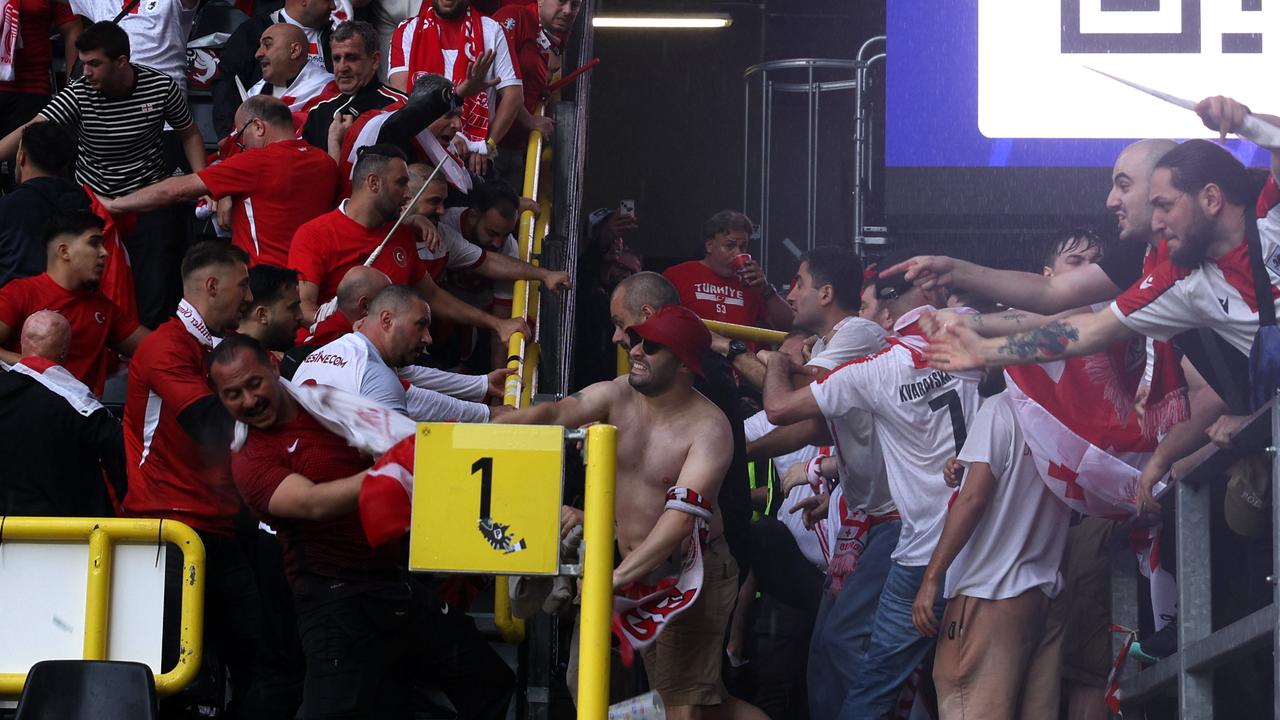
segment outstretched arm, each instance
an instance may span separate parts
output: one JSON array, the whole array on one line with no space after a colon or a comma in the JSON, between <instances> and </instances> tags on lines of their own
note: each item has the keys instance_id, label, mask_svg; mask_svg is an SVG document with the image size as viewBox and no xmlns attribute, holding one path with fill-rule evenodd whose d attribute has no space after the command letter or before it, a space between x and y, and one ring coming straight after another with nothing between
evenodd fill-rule
<instances>
[{"instance_id":1,"label":"outstretched arm","mask_svg":"<svg viewBox=\"0 0 1280 720\"><path fill-rule=\"evenodd\" d=\"M763 394L765 410L769 421L776 425L786 425L821 416L820 409L808 384L794 390L791 381L792 364L789 358L780 352L772 351L762 351L759 356L766 366Z\"/></svg>"},{"instance_id":2,"label":"outstretched arm","mask_svg":"<svg viewBox=\"0 0 1280 720\"><path fill-rule=\"evenodd\" d=\"M925 356L931 366L950 371L978 369L984 366L1000 366L1044 362L1090 354L1126 337L1137 337L1136 333L1120 322L1109 307L1096 312L1052 321L1037 329L1002 338L983 338L971 329L957 323L944 326L930 336L930 344L925 351Z\"/></svg>"},{"instance_id":3,"label":"outstretched arm","mask_svg":"<svg viewBox=\"0 0 1280 720\"><path fill-rule=\"evenodd\" d=\"M196 199L209 193L208 188L198 174L193 173L165 179L116 199L101 198L100 202L112 213L133 212L143 212L182 202Z\"/></svg>"},{"instance_id":4,"label":"outstretched arm","mask_svg":"<svg viewBox=\"0 0 1280 720\"><path fill-rule=\"evenodd\" d=\"M567 427L577 427L594 422L608 422L610 407L619 387L618 381L607 381L594 384L556 402L536 404L495 418L491 422L505 424L560 425Z\"/></svg>"},{"instance_id":5,"label":"outstretched arm","mask_svg":"<svg viewBox=\"0 0 1280 720\"><path fill-rule=\"evenodd\" d=\"M549 270L498 252L487 252L482 262L476 269L480 275L493 279L516 280L522 279L539 281L549 290L556 292L565 287L571 287L571 281L567 273Z\"/></svg>"},{"instance_id":6,"label":"outstretched arm","mask_svg":"<svg viewBox=\"0 0 1280 720\"><path fill-rule=\"evenodd\" d=\"M1073 272L1047 277L1034 273L994 269L946 256L918 256L883 270L882 277L904 272L907 279L926 289L941 286L954 287L975 292L1005 305L1048 315L1113 299L1123 290L1114 284L1100 266L1092 265Z\"/></svg>"}]
</instances>

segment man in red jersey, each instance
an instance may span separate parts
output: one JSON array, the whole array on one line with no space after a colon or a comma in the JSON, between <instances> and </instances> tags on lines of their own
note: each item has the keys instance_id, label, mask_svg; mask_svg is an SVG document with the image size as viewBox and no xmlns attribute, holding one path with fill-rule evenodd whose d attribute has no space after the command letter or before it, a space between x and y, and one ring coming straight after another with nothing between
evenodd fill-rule
<instances>
[{"instance_id":1,"label":"man in red jersey","mask_svg":"<svg viewBox=\"0 0 1280 720\"><path fill-rule=\"evenodd\" d=\"M734 257L746 255L752 227L750 219L741 213L726 210L717 213L707 220L703 227L705 254L704 259L685 262L667 269L663 274L679 291L682 304L706 319L745 325L766 325L778 330L789 330L794 318L794 311L767 281L760 265L748 256L738 268Z\"/></svg>"},{"instance_id":2,"label":"man in red jersey","mask_svg":"<svg viewBox=\"0 0 1280 720\"><path fill-rule=\"evenodd\" d=\"M324 425L326 418L311 414L280 382L270 358L253 339L233 335L210 355L209 379L230 415L249 426L243 446L232 456L236 486L253 512L276 528L284 546L286 571L295 600L306 669L300 718L413 718L415 684L427 681L440 686L463 718L504 719L515 678L463 613L451 613L427 588L402 572L403 553L394 542L371 549L362 527L356 501L371 460Z\"/></svg>"},{"instance_id":3,"label":"man in red jersey","mask_svg":"<svg viewBox=\"0 0 1280 720\"><path fill-rule=\"evenodd\" d=\"M563 49L582 5L582 0L539 0L535 2L506 5L492 15L509 41L523 85L523 105L517 109L515 121L518 129L508 133L500 144L501 152L495 162L495 174L516 189L522 186L528 132L536 130L549 142L554 130L550 100L547 96L548 80L561 71ZM539 116L532 115L539 102L548 99L547 111Z\"/></svg>"},{"instance_id":4,"label":"man in red jersey","mask_svg":"<svg viewBox=\"0 0 1280 720\"><path fill-rule=\"evenodd\" d=\"M409 175L404 153L393 145L378 144L363 147L355 166L352 196L333 211L300 226L290 248L288 267L299 271L304 318L313 319L320 304L335 296L339 281L350 268L363 263L387 235L409 197L408 190ZM419 258L416 233L402 225L384 246L372 266L386 274L393 284L412 285L438 315L460 323L493 330L506 342L514 331L528 331L522 320L495 317L463 302L437 286L430 276L426 262Z\"/></svg>"},{"instance_id":5,"label":"man in red jersey","mask_svg":"<svg viewBox=\"0 0 1280 720\"><path fill-rule=\"evenodd\" d=\"M234 244L249 253L250 265L265 263L284 267L287 263L291 239L300 225L332 209L339 181L337 166L325 152L296 137L291 114L284 102L274 97L259 95L246 100L235 113L238 132L235 142L247 150L195 173L169 178L119 198L101 200L111 213L148 210L209 195L216 199L232 197L232 236Z\"/></svg>"},{"instance_id":6,"label":"man in red jersey","mask_svg":"<svg viewBox=\"0 0 1280 720\"><path fill-rule=\"evenodd\" d=\"M48 270L40 275L11 281L0 290L0 360L12 365L19 360L17 331L29 315L42 310L54 310L67 318L72 324L72 339L68 355L62 365L97 395L101 395L107 374L108 348L127 356L132 354L149 332L136 321L126 318L118 306L96 290L107 257L103 247L103 220L88 211L76 211L53 216L46 238L48 257Z\"/></svg>"},{"instance_id":7,"label":"man in red jersey","mask_svg":"<svg viewBox=\"0 0 1280 720\"><path fill-rule=\"evenodd\" d=\"M130 364L124 420L128 489L123 508L128 516L178 520L197 530L206 549L205 629L206 645L230 669L232 702L239 704L241 717L273 717L272 711L257 704L269 700L256 688L263 669L261 605L253 573L234 537L234 521L241 504L230 474L231 419L205 382L204 362L222 335L232 330L251 299L246 253L235 246L218 242L201 242L188 250L182 261L183 298L174 316L151 333L139 346ZM205 698L198 683L188 698L172 702L222 705L215 693ZM169 553L170 573L182 574L180 554ZM165 639L165 662L176 647Z\"/></svg>"}]
</instances>

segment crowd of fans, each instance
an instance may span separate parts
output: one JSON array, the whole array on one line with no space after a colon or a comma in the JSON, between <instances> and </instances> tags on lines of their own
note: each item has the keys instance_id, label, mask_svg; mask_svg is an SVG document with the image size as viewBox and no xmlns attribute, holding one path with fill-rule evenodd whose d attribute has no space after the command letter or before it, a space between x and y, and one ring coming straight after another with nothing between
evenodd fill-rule
<instances>
[{"instance_id":1,"label":"crowd of fans","mask_svg":"<svg viewBox=\"0 0 1280 720\"><path fill-rule=\"evenodd\" d=\"M466 614L467 584L406 573L403 544L373 544L361 510L374 456L343 430L364 407L388 412L396 420L619 426L616 590L623 657L634 648L669 717L878 718L1106 718L1111 657L1107 559L1117 544L1131 543L1151 581L1152 613L1137 651L1153 661L1172 650L1177 623L1159 550L1177 540L1161 522L1160 492L1213 444L1223 445L1276 390L1273 299L1280 298L1279 191L1210 141L1141 140L1120 153L1106 204L1121 229L1114 248L1082 228L1056 236L1032 273L895 250L874 269L844 246L820 246L803 255L787 292L776 290L750 252L755 227L741 212L718 211L701 227L702 257L649 273L626 238L638 227L633 204L595 213L578 278L521 260L513 236L520 212L537 207L518 193L529 132L555 134L544 104L580 0L522 2L287 0L283 5L239 3L246 16L221 47L211 86L213 138L202 136L188 100L185 44L200 3L183 0L6 0L0 35L21 37L0 67L0 161L9 161L11 188L0 201L0 421L14 449L0 458L0 514L121 516L176 519L198 531L207 550L206 657L199 680L164 705L167 717L412 717L431 708L425 685L444 693L458 718L506 718L516 679ZM554 292L578 291L583 310L577 336L579 393L514 411L503 406L507 340L532 329L511 313L512 283L523 278ZM1227 524L1253 562L1268 497L1243 465L1226 491ZM1229 98L1211 98L1196 108L1211 129L1235 132L1249 111ZM779 346L711 334L702 319L786 332ZM53 29L66 47L67 78L53 78ZM169 554L170 612L178 599L179 555ZM575 538L582 511L564 507L563 534ZM213 237L193 233L192 212L214 218ZM165 665L176 660L176 624L166 621ZM1271 591L1247 586L1235 599L1243 609ZM613 345L626 349L631 369L615 378ZM529 609L567 610L539 594Z\"/></svg>"}]
</instances>

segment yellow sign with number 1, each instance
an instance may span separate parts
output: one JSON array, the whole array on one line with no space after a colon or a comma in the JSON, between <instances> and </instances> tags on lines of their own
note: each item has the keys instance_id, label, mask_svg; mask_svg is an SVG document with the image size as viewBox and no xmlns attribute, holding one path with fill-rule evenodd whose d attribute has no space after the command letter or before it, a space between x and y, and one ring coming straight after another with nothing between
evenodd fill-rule
<instances>
[{"instance_id":1,"label":"yellow sign with number 1","mask_svg":"<svg viewBox=\"0 0 1280 720\"><path fill-rule=\"evenodd\" d=\"M419 571L488 574L552 575L559 571L559 532L565 431L561 427L440 423L420 423L417 432L409 567Z\"/></svg>"}]
</instances>

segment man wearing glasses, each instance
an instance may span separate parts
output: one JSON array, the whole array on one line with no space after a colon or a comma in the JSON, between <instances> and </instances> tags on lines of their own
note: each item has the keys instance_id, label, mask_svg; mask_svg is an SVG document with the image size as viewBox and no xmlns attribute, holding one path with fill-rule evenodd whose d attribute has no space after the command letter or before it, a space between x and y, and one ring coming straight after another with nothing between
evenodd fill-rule
<instances>
[{"instance_id":1,"label":"man wearing glasses","mask_svg":"<svg viewBox=\"0 0 1280 720\"><path fill-rule=\"evenodd\" d=\"M103 201L110 212L144 211L209 195L215 199L232 198L232 242L249 254L251 266L262 263L287 267L290 240L302 224L329 211L335 203L339 177L336 163L323 151L296 137L290 110L282 100L265 95L248 98L235 113L237 132L231 137L241 152L223 161L192 174L169 178L122 197Z\"/></svg>"}]
</instances>

